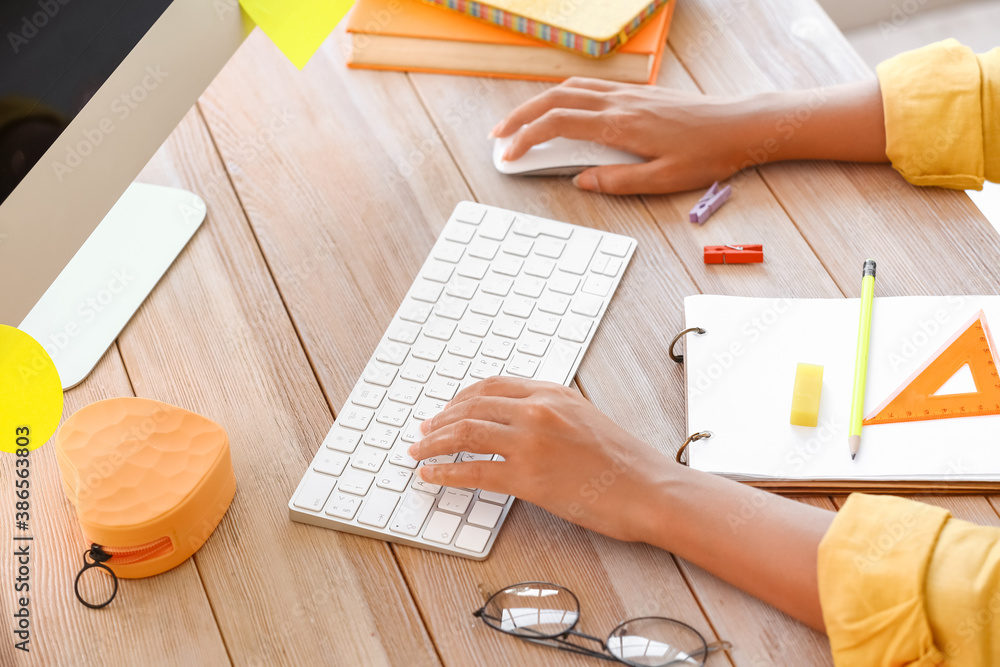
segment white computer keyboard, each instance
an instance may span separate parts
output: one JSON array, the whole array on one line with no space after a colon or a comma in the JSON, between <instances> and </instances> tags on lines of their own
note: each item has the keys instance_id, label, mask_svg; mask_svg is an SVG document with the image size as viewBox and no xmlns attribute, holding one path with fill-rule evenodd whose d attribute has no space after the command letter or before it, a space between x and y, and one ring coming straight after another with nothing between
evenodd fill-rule
<instances>
[{"instance_id":1,"label":"white computer keyboard","mask_svg":"<svg viewBox=\"0 0 1000 667\"><path fill-rule=\"evenodd\" d=\"M415 469L424 464L408 457L407 448L420 437L419 422L438 413L462 388L493 375L507 375L569 384L636 247L635 239L469 202L460 202L456 208L363 373L288 504L293 520L475 559L486 559L514 499L505 495L472 489L443 488L421 481ZM465 454L429 459L426 463L483 459L483 455Z\"/></svg>"}]
</instances>

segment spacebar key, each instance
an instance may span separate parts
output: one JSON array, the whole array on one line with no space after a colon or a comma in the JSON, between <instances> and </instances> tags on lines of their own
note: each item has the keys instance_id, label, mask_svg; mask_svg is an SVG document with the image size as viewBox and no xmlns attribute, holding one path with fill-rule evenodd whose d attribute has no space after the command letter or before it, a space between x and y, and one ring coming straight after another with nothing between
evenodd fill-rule
<instances>
[{"instance_id":1,"label":"spacebar key","mask_svg":"<svg viewBox=\"0 0 1000 667\"><path fill-rule=\"evenodd\" d=\"M567 385L569 373L573 368L580 353L581 346L557 340L554 343L535 378L537 380L547 381Z\"/></svg>"}]
</instances>

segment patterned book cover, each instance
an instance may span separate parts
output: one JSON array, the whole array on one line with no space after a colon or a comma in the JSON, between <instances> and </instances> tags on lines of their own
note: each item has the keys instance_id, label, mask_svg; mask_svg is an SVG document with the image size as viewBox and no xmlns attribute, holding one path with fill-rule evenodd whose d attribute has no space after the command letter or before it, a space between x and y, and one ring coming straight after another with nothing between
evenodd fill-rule
<instances>
[{"instance_id":1,"label":"patterned book cover","mask_svg":"<svg viewBox=\"0 0 1000 667\"><path fill-rule=\"evenodd\" d=\"M596 58L604 57L615 52L670 0L618 0L614 3L603 0L492 0L488 3L465 0L421 0L427 3L466 15L509 30L541 40L552 45Z\"/></svg>"}]
</instances>

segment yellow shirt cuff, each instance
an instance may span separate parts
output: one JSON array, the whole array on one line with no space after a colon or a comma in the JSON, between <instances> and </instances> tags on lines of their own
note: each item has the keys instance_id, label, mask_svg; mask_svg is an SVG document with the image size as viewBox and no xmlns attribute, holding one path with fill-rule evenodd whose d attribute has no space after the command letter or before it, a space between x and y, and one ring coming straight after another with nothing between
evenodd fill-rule
<instances>
[{"instance_id":1,"label":"yellow shirt cuff","mask_svg":"<svg viewBox=\"0 0 1000 667\"><path fill-rule=\"evenodd\" d=\"M924 584L938 537L950 514L943 509L894 497L853 494L838 514L820 544L818 556L819 591L824 621L836 665L904 665L927 666L940 664L945 657L935 645L925 603Z\"/></svg>"},{"instance_id":2,"label":"yellow shirt cuff","mask_svg":"<svg viewBox=\"0 0 1000 667\"><path fill-rule=\"evenodd\" d=\"M883 98L887 147L885 152L895 168L910 182L916 185L981 190L985 174L983 106L981 99L981 74L979 61L972 51L952 38L898 55L876 67Z\"/></svg>"}]
</instances>

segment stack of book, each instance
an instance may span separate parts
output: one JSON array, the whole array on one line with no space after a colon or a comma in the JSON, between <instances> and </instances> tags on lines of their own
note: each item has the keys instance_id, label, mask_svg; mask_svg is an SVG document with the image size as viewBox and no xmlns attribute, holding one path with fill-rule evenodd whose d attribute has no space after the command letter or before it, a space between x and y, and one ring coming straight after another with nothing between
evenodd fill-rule
<instances>
[{"instance_id":1,"label":"stack of book","mask_svg":"<svg viewBox=\"0 0 1000 667\"><path fill-rule=\"evenodd\" d=\"M347 20L350 42L349 67L559 81L572 76L584 76L636 83L654 83L658 72L676 0L646 0L637 12L624 1L609 16L608 3L589 3L600 7L590 17L604 20L609 34L595 38L572 30L572 22L563 21L563 27L477 3L451 0L433 1L438 7L416 0L358 0ZM585 10L588 0L577 0ZM578 12L573 17L582 18L587 12Z\"/></svg>"}]
</instances>

